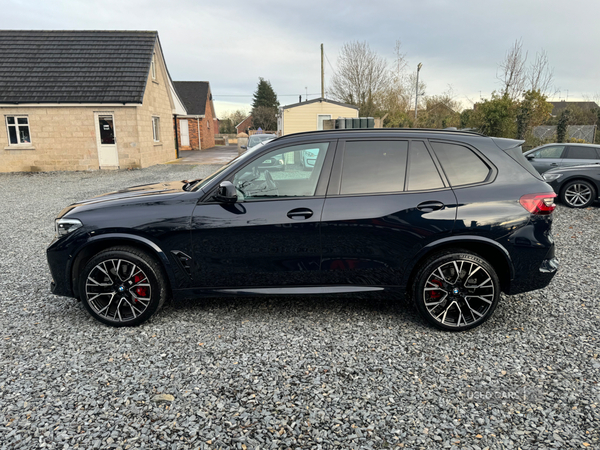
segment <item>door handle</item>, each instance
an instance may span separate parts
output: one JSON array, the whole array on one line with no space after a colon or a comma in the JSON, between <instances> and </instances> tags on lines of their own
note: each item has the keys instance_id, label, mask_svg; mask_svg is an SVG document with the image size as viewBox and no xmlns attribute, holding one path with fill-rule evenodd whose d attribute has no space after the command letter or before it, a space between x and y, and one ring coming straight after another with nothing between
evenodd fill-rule
<instances>
[{"instance_id":1,"label":"door handle","mask_svg":"<svg viewBox=\"0 0 600 450\"><path fill-rule=\"evenodd\" d=\"M439 210L444 208L445 206L442 202L436 201L428 201L420 203L418 206L417 204L417 209L424 212L429 212Z\"/></svg>"},{"instance_id":2,"label":"door handle","mask_svg":"<svg viewBox=\"0 0 600 450\"><path fill-rule=\"evenodd\" d=\"M288 212L287 215L290 218L294 220L304 220L309 218L313 215L313 211L307 208L297 208Z\"/></svg>"},{"instance_id":3,"label":"door handle","mask_svg":"<svg viewBox=\"0 0 600 450\"><path fill-rule=\"evenodd\" d=\"M556 163L552 163L549 165L554 166L558 166L558 164Z\"/></svg>"}]
</instances>

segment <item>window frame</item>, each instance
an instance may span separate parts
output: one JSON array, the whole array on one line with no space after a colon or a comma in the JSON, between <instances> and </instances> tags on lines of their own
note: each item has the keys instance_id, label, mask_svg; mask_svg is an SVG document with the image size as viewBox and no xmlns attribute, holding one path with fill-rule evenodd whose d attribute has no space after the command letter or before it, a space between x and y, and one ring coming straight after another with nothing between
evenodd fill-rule
<instances>
[{"instance_id":1,"label":"window frame","mask_svg":"<svg viewBox=\"0 0 600 450\"><path fill-rule=\"evenodd\" d=\"M567 145L565 144L551 144L553 145L548 145L541 148L532 153L534 155L534 159L546 160L551 159L563 159L566 154L567 149ZM559 156L555 157L546 158L539 156L542 151L553 147L562 147L562 149Z\"/></svg>"},{"instance_id":2,"label":"window frame","mask_svg":"<svg viewBox=\"0 0 600 450\"><path fill-rule=\"evenodd\" d=\"M160 137L161 139L160 126L160 116L152 116L152 127L153 139L154 143L159 143L161 142Z\"/></svg>"},{"instance_id":3,"label":"window frame","mask_svg":"<svg viewBox=\"0 0 600 450\"><path fill-rule=\"evenodd\" d=\"M7 133L7 139L9 147L18 147L31 146L33 145L32 140L31 128L28 114L23 114L11 115L7 114L5 117L5 122ZM23 127L23 126L27 127L29 138L29 142L21 142L21 138L19 132L19 127ZM18 143L11 143L10 132L11 127L15 127L15 132L17 139ZM18 119L23 118L27 120L27 124L24 125L18 123ZM8 121L9 118L13 118L16 122L13 124L9 124Z\"/></svg>"},{"instance_id":4,"label":"window frame","mask_svg":"<svg viewBox=\"0 0 600 450\"><path fill-rule=\"evenodd\" d=\"M243 202L236 202L242 204L247 202L268 201L289 201L305 199L325 198L328 185L332 172L332 166L337 152L339 148L339 140L330 138L328 139L317 139L309 141L305 140L287 142L276 145L269 143L264 146L264 148L251 154L245 153L239 158L233 161L234 163L239 160L240 164L233 164L223 173L219 176L212 179L210 183L202 188L207 194L202 197L198 204L215 204L214 198L220 185L223 181L228 181L233 182L234 176L242 169L268 153L280 151L284 153L286 148L302 145L322 144L327 143L328 148L317 183L314 195L310 196L286 197L260 198L248 199Z\"/></svg>"},{"instance_id":5,"label":"window frame","mask_svg":"<svg viewBox=\"0 0 600 450\"><path fill-rule=\"evenodd\" d=\"M345 139L340 139L331 175L327 192L327 197L345 197L368 196L399 195L407 195L424 192L433 192L451 189L449 182L441 167L440 163L426 138L381 136L376 138L368 137L359 138L355 137L349 137ZM344 156L347 142L355 142L357 141L403 141L408 142L408 147L407 162L405 170L404 186L402 191L392 191L372 193L364 193L342 194L341 189ZM415 190L407 191L408 175L410 167L410 153L413 140L414 142L423 142L440 177L443 187L424 190Z\"/></svg>"},{"instance_id":6,"label":"window frame","mask_svg":"<svg viewBox=\"0 0 600 450\"><path fill-rule=\"evenodd\" d=\"M155 53L153 53L151 61L151 72L152 80L156 80L156 70Z\"/></svg>"},{"instance_id":7,"label":"window frame","mask_svg":"<svg viewBox=\"0 0 600 450\"><path fill-rule=\"evenodd\" d=\"M594 147L591 145L583 145L579 146L567 145L566 147L566 151L563 150L563 155L562 159L571 160L587 160L600 159L600 152L598 148ZM595 151L596 157L597 158L570 158L570 153L574 150L579 148L589 148Z\"/></svg>"},{"instance_id":8,"label":"window frame","mask_svg":"<svg viewBox=\"0 0 600 450\"><path fill-rule=\"evenodd\" d=\"M437 139L427 139L427 145L430 150L430 154L432 154L434 158L439 165L442 174L451 189L457 189L475 186L487 185L495 181L498 173L498 169L483 153L473 146L463 141L457 141ZM479 182L467 184L461 184L453 186L444 170L443 166L439 160L434 148L431 143L437 143L448 144L466 147L478 156L490 170L489 170L488 175L485 180Z\"/></svg>"}]
</instances>

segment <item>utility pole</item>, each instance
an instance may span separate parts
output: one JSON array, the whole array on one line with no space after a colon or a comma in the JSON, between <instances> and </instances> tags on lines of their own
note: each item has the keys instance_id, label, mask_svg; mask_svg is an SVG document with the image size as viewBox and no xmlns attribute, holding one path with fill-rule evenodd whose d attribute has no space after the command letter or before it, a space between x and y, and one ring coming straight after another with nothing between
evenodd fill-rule
<instances>
[{"instance_id":1,"label":"utility pole","mask_svg":"<svg viewBox=\"0 0 600 450\"><path fill-rule=\"evenodd\" d=\"M422 63L419 63L417 67L416 87L415 109L415 123L417 119L418 104L419 88L419 73L422 66Z\"/></svg>"},{"instance_id":2,"label":"utility pole","mask_svg":"<svg viewBox=\"0 0 600 450\"><path fill-rule=\"evenodd\" d=\"M322 42L321 44L321 98L325 99L324 98L324 50Z\"/></svg>"}]
</instances>

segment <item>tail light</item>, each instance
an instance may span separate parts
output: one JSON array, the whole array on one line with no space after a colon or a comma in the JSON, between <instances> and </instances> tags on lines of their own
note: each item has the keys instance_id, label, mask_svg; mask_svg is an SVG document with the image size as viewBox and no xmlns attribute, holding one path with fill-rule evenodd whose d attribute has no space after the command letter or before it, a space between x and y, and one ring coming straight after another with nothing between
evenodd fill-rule
<instances>
[{"instance_id":1,"label":"tail light","mask_svg":"<svg viewBox=\"0 0 600 450\"><path fill-rule=\"evenodd\" d=\"M555 210L556 206L553 199L557 196L553 191L552 193L533 194L529 194L523 195L520 199L520 204L528 211L533 214L538 215L549 215Z\"/></svg>"}]
</instances>

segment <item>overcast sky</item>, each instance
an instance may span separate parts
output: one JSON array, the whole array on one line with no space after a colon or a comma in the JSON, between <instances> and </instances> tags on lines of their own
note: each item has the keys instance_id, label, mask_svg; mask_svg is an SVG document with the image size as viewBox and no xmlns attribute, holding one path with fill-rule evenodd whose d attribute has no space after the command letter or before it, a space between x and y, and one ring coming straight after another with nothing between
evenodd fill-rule
<instances>
[{"instance_id":1,"label":"overcast sky","mask_svg":"<svg viewBox=\"0 0 600 450\"><path fill-rule=\"evenodd\" d=\"M523 49L529 52L529 60L534 59L537 51L545 49L554 72L557 93L554 100L597 100L600 96L600 27L598 23L600 4L598 0L573 0L569 2L553 0L455 0L287 1L119 0L0 0L0 29L40 29L157 30L170 74L175 81L210 81L218 116L238 108L249 109L259 76L269 80L283 105L297 102L299 94L310 99L320 96L320 44L324 43L326 90L342 44L352 41L366 41L374 51L392 61L395 42L400 40L411 71L420 61L423 65L420 76L427 86L427 95L442 94L451 86L455 97L466 107L500 87L496 77L498 65L516 39L522 39Z\"/></svg>"}]
</instances>

